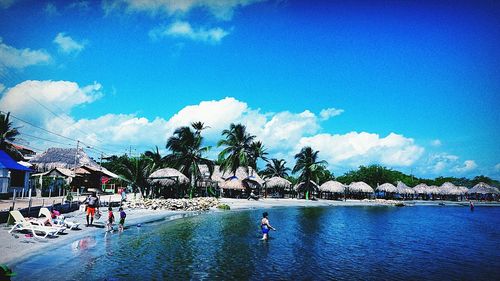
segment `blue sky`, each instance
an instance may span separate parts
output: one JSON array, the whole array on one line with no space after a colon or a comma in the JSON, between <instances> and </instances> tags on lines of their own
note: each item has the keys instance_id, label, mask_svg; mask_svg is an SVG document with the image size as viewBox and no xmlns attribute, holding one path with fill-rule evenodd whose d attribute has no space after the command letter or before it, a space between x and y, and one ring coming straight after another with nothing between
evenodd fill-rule
<instances>
[{"instance_id":1,"label":"blue sky","mask_svg":"<svg viewBox=\"0 0 500 281\"><path fill-rule=\"evenodd\" d=\"M336 175L363 165L377 163L422 177L488 175L500 179L499 139L500 47L500 5L492 1L445 1L435 2L358 1L354 4L331 1L206 1L198 0L177 2L123 0L91 1L26 1L0 0L0 109L56 133L78 140L107 153L122 153L131 145L137 153L157 145L162 148L175 127L197 120L205 121L211 128L207 132L207 144L214 144L231 122L242 122L266 145L272 157L285 158L291 166L294 154L307 144L318 150ZM49 146L75 145L70 141L21 123L24 136L20 143L42 150Z\"/></svg>"}]
</instances>

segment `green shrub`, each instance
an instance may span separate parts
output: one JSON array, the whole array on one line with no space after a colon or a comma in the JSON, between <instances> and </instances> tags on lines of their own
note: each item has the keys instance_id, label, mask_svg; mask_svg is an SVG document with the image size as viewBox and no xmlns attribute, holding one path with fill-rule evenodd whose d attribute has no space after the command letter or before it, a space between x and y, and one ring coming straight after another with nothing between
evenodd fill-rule
<instances>
[{"instance_id":1,"label":"green shrub","mask_svg":"<svg viewBox=\"0 0 500 281\"><path fill-rule=\"evenodd\" d=\"M223 210L230 210L230 206L226 204L220 204L216 207Z\"/></svg>"}]
</instances>

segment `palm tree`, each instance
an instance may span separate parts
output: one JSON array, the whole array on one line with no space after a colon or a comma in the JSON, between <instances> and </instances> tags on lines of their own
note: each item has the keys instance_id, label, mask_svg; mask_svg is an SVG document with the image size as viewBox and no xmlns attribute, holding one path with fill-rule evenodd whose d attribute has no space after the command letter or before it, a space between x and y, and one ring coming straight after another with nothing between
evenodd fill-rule
<instances>
[{"instance_id":1,"label":"palm tree","mask_svg":"<svg viewBox=\"0 0 500 281\"><path fill-rule=\"evenodd\" d=\"M0 113L0 150L3 150L13 158L18 161L23 159L21 154L11 143L15 141L17 136L20 134L17 128L13 128L13 124L10 120L10 112L6 113L8 114Z\"/></svg>"},{"instance_id":2,"label":"palm tree","mask_svg":"<svg viewBox=\"0 0 500 281\"><path fill-rule=\"evenodd\" d=\"M192 192L197 185L197 181L200 175L200 170L199 165L203 164L208 166L210 174L212 174L214 165L212 161L202 156L210 150L211 146L202 147L203 138L196 127L194 132L188 127L181 127L176 129L172 137L168 139L166 146L172 153L167 156L167 160L176 168L186 176L191 179ZM202 126L204 124L200 122Z\"/></svg>"},{"instance_id":3,"label":"palm tree","mask_svg":"<svg viewBox=\"0 0 500 281\"><path fill-rule=\"evenodd\" d=\"M246 127L241 124L236 124L232 123L229 129L223 129L222 136L226 138L221 140L216 144L219 146L227 146L219 154L219 161L221 164L221 169L225 171L231 171L234 177L239 166L241 166L248 170L248 165L252 163L250 155L250 148L255 136L246 132Z\"/></svg>"},{"instance_id":4,"label":"palm tree","mask_svg":"<svg viewBox=\"0 0 500 281\"><path fill-rule=\"evenodd\" d=\"M121 158L117 167L117 171L120 176L130 183L131 183L134 189L138 189L140 193L144 195L144 192L149 185L147 182L147 179L152 172L151 158L145 157L135 157L131 158L124 156L126 157Z\"/></svg>"},{"instance_id":5,"label":"palm tree","mask_svg":"<svg viewBox=\"0 0 500 281\"><path fill-rule=\"evenodd\" d=\"M306 195L306 199L310 198L309 197L309 192L314 189L314 188L310 181L317 181L319 175L322 171L327 162L323 160L324 161L318 161L318 155L319 151L315 151L310 147L303 147L299 153L295 155L296 163L292 171L293 174L300 172L299 178L299 182L304 182L304 184Z\"/></svg>"},{"instance_id":6,"label":"palm tree","mask_svg":"<svg viewBox=\"0 0 500 281\"><path fill-rule=\"evenodd\" d=\"M159 150L158 146L155 146L155 150L151 151L146 151L143 156L150 158L151 160L151 166L152 164L151 170L154 171L163 168L168 167L168 164L167 157L162 157L159 151Z\"/></svg>"},{"instance_id":7,"label":"palm tree","mask_svg":"<svg viewBox=\"0 0 500 281\"><path fill-rule=\"evenodd\" d=\"M250 162L250 166L256 171L257 171L257 162L259 158L265 161L267 161L267 159L266 155L268 155L268 153L264 150L266 150L263 145L261 141L251 142L249 149Z\"/></svg>"},{"instance_id":8,"label":"palm tree","mask_svg":"<svg viewBox=\"0 0 500 281\"><path fill-rule=\"evenodd\" d=\"M209 126L205 126L203 122L199 121L197 122L193 122L191 123L191 127L195 130L195 134L200 135L202 131L208 128L210 128Z\"/></svg>"},{"instance_id":9,"label":"palm tree","mask_svg":"<svg viewBox=\"0 0 500 281\"><path fill-rule=\"evenodd\" d=\"M280 177L284 178L289 176L288 172L292 170L284 165L286 165L286 161L283 159L277 160L279 159L272 159L270 160L272 161L267 163L265 168L262 172L263 176L268 178L275 177Z\"/></svg>"}]
</instances>

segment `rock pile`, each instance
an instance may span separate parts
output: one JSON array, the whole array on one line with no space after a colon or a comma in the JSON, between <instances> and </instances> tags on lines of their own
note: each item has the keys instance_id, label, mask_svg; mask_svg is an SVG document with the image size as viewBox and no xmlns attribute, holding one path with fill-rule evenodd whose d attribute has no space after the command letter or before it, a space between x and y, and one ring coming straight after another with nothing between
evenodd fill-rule
<instances>
[{"instance_id":1,"label":"rock pile","mask_svg":"<svg viewBox=\"0 0 500 281\"><path fill-rule=\"evenodd\" d=\"M172 210L195 211L207 211L212 207L216 207L219 203L218 199L213 197L198 197L200 198L186 199L147 199L143 198L139 199L135 199L124 203L124 207L131 208L138 208L156 210Z\"/></svg>"}]
</instances>

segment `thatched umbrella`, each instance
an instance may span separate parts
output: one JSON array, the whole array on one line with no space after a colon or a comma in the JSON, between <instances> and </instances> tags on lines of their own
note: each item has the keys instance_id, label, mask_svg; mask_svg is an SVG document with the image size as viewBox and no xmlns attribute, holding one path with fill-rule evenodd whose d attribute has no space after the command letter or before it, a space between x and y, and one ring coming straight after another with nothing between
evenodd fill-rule
<instances>
[{"instance_id":1,"label":"thatched umbrella","mask_svg":"<svg viewBox=\"0 0 500 281\"><path fill-rule=\"evenodd\" d=\"M157 184L161 186L167 187L172 186L178 183L179 184L187 184L189 183L189 179L183 174L177 170L172 168L164 168L156 171L151 174L148 178L148 182L151 184Z\"/></svg>"},{"instance_id":2,"label":"thatched umbrella","mask_svg":"<svg viewBox=\"0 0 500 281\"><path fill-rule=\"evenodd\" d=\"M297 184L293 187L294 190L298 192L304 187L305 183L306 182L301 182ZM318 189L319 187L319 185L314 182L315 181L310 180L310 184L312 184L315 189Z\"/></svg>"},{"instance_id":3,"label":"thatched umbrella","mask_svg":"<svg viewBox=\"0 0 500 281\"><path fill-rule=\"evenodd\" d=\"M413 191L417 194L426 194L429 187L424 183L420 183L422 184L419 184L414 187L413 186Z\"/></svg>"},{"instance_id":4,"label":"thatched umbrella","mask_svg":"<svg viewBox=\"0 0 500 281\"><path fill-rule=\"evenodd\" d=\"M85 165L92 167L99 167L99 165L86 154L83 149L79 148L77 152L76 148L48 148L44 153L36 155L28 161L30 163L36 166L38 171L45 171L50 170L54 168L62 168L71 169L75 168L75 163L77 167ZM76 163L74 162L76 157Z\"/></svg>"},{"instance_id":5,"label":"thatched umbrella","mask_svg":"<svg viewBox=\"0 0 500 281\"><path fill-rule=\"evenodd\" d=\"M427 194L439 194L439 188L437 186L433 185L429 186L427 190Z\"/></svg>"},{"instance_id":6,"label":"thatched umbrella","mask_svg":"<svg viewBox=\"0 0 500 281\"><path fill-rule=\"evenodd\" d=\"M415 193L413 189L407 186L407 185L400 181L399 182L398 180L396 190L397 188L397 193L402 194L413 194Z\"/></svg>"},{"instance_id":7,"label":"thatched umbrella","mask_svg":"<svg viewBox=\"0 0 500 281\"><path fill-rule=\"evenodd\" d=\"M259 176L257 172L253 170L254 169L249 166L246 171L244 167L239 167L234 175L233 174L232 172L228 171L221 170L220 166L216 165L213 172L212 176L212 180L219 182L221 184L223 184L226 180L231 179L235 177L240 180L249 180L257 183L261 186L263 185L265 181ZM201 170L201 166L200 164L200 168Z\"/></svg>"},{"instance_id":8,"label":"thatched umbrella","mask_svg":"<svg viewBox=\"0 0 500 281\"><path fill-rule=\"evenodd\" d=\"M324 183L319 187L319 190L323 192L338 193L344 193L345 191L345 185L337 181L328 181Z\"/></svg>"},{"instance_id":9,"label":"thatched umbrella","mask_svg":"<svg viewBox=\"0 0 500 281\"><path fill-rule=\"evenodd\" d=\"M271 177L273 178L266 179L264 184L266 188L270 189L275 188L281 188L288 189L292 186L291 182L286 179L279 177Z\"/></svg>"},{"instance_id":10,"label":"thatched umbrella","mask_svg":"<svg viewBox=\"0 0 500 281\"><path fill-rule=\"evenodd\" d=\"M376 188L377 191L379 191L387 193L396 193L397 191L397 187L390 183L384 183Z\"/></svg>"},{"instance_id":11,"label":"thatched umbrella","mask_svg":"<svg viewBox=\"0 0 500 281\"><path fill-rule=\"evenodd\" d=\"M232 178L225 181L221 184L221 188L224 189L241 190L245 190L246 188L246 187L243 181L236 178Z\"/></svg>"},{"instance_id":12,"label":"thatched umbrella","mask_svg":"<svg viewBox=\"0 0 500 281\"><path fill-rule=\"evenodd\" d=\"M468 189L468 194L500 194L500 191L495 187L493 187L483 182L477 183L474 187L469 190Z\"/></svg>"},{"instance_id":13,"label":"thatched umbrella","mask_svg":"<svg viewBox=\"0 0 500 281\"><path fill-rule=\"evenodd\" d=\"M351 192L368 193L372 193L374 192L373 188L364 182L360 181L361 182L353 182L349 185L349 189Z\"/></svg>"}]
</instances>

